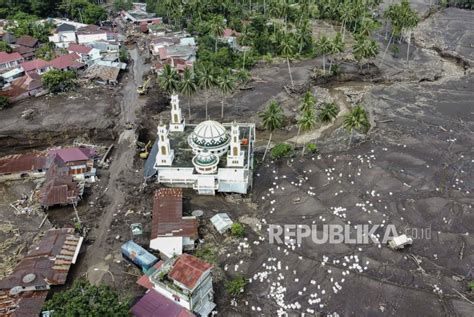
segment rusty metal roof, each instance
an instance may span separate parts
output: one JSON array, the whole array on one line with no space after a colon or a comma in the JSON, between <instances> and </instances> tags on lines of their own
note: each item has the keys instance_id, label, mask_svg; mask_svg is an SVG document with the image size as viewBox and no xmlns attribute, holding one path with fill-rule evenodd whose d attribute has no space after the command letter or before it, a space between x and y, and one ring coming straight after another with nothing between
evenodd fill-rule
<instances>
[{"instance_id":1,"label":"rusty metal roof","mask_svg":"<svg viewBox=\"0 0 474 317\"><path fill-rule=\"evenodd\" d=\"M9 276L0 281L0 316L38 316L47 293L43 288L51 285L61 285L65 283L71 265L75 258L76 253L81 245L82 239L74 234L74 229L70 228L48 230L38 245L32 248L29 252L20 262ZM43 289L37 291L22 292L16 295L10 294L10 290L16 286L25 287L38 287Z\"/></svg>"},{"instance_id":2,"label":"rusty metal roof","mask_svg":"<svg viewBox=\"0 0 474 317\"><path fill-rule=\"evenodd\" d=\"M49 154L41 152L43 153L39 153L17 154L11 155L0 158L0 174L30 172L48 168L52 162L52 158L47 155Z\"/></svg>"},{"instance_id":3,"label":"rusty metal roof","mask_svg":"<svg viewBox=\"0 0 474 317\"><path fill-rule=\"evenodd\" d=\"M47 178L40 191L41 203L42 207L48 207L58 205L72 204L76 202L80 199L80 190L77 183L72 179L74 178L70 175L54 175Z\"/></svg>"},{"instance_id":4,"label":"rusty metal roof","mask_svg":"<svg viewBox=\"0 0 474 317\"><path fill-rule=\"evenodd\" d=\"M196 284L204 273L211 269L212 265L194 256L187 254L183 254L178 256L171 270L168 275L168 277L182 284L191 290L195 288Z\"/></svg>"},{"instance_id":5,"label":"rusty metal roof","mask_svg":"<svg viewBox=\"0 0 474 317\"><path fill-rule=\"evenodd\" d=\"M198 239L198 225L196 217L183 217L182 212L182 188L162 188L155 192L154 201L152 223L152 229L151 238L153 239L160 236L173 236L190 237L194 239Z\"/></svg>"}]
</instances>

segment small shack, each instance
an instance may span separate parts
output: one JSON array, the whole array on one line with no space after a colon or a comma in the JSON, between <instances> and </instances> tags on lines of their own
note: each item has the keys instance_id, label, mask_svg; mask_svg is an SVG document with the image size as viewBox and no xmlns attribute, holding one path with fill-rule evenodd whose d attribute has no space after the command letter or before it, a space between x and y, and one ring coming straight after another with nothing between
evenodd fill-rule
<instances>
[{"instance_id":1,"label":"small shack","mask_svg":"<svg viewBox=\"0 0 474 317\"><path fill-rule=\"evenodd\" d=\"M233 222L230 218L227 213L220 213L215 215L210 219L212 224L213 224L217 231L222 234L226 231L230 229L233 223Z\"/></svg>"},{"instance_id":2,"label":"small shack","mask_svg":"<svg viewBox=\"0 0 474 317\"><path fill-rule=\"evenodd\" d=\"M146 271L150 268L157 262L158 262L158 258L131 240L122 245L121 249L123 257L129 260L140 267L144 273Z\"/></svg>"}]
</instances>

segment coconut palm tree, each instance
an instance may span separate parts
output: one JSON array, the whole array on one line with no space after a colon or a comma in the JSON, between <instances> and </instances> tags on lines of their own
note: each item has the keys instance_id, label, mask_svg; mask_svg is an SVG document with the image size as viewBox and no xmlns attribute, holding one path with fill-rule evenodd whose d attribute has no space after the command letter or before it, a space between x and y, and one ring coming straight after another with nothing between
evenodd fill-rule
<instances>
[{"instance_id":1,"label":"coconut palm tree","mask_svg":"<svg viewBox=\"0 0 474 317\"><path fill-rule=\"evenodd\" d=\"M325 66L326 59L326 55L332 51L332 47L331 42L326 36L322 36L318 41L316 44L317 51L323 56L323 73L327 72L326 71Z\"/></svg>"},{"instance_id":2,"label":"coconut palm tree","mask_svg":"<svg viewBox=\"0 0 474 317\"><path fill-rule=\"evenodd\" d=\"M283 110L279 104L274 100L272 100L265 110L259 114L260 118L262 119L262 123L265 129L270 130L270 135L268 143L264 154L263 159L264 161L269 146L271 141L273 132L274 130L282 127L285 119L284 115Z\"/></svg>"},{"instance_id":3,"label":"coconut palm tree","mask_svg":"<svg viewBox=\"0 0 474 317\"><path fill-rule=\"evenodd\" d=\"M185 68L179 87L180 92L186 96L187 96L188 102L188 120L192 119L191 118L190 100L192 95L197 91L196 77L194 72L189 68Z\"/></svg>"},{"instance_id":4,"label":"coconut palm tree","mask_svg":"<svg viewBox=\"0 0 474 317\"><path fill-rule=\"evenodd\" d=\"M359 63L360 71L362 71L362 63L361 63L363 59L367 59L374 58L378 53L378 47L377 43L373 40L370 39L365 36L359 36L358 35L356 44L354 46L353 50L353 54L355 58L358 62Z\"/></svg>"},{"instance_id":5,"label":"coconut palm tree","mask_svg":"<svg viewBox=\"0 0 474 317\"><path fill-rule=\"evenodd\" d=\"M215 41L215 53L217 50L217 44L218 40L222 37L224 33L225 25L223 17L219 15L217 15L211 20L210 25L210 32L213 37L214 37Z\"/></svg>"},{"instance_id":6,"label":"coconut palm tree","mask_svg":"<svg viewBox=\"0 0 474 317\"><path fill-rule=\"evenodd\" d=\"M315 113L313 109L311 109L303 112L301 116L298 121L298 136L300 132L301 131L306 132L312 130L315 126L317 122L317 119ZM304 151L306 146L306 142L304 142L302 153L302 156L304 156Z\"/></svg>"},{"instance_id":7,"label":"coconut palm tree","mask_svg":"<svg viewBox=\"0 0 474 317\"><path fill-rule=\"evenodd\" d=\"M345 44L343 40L340 32L337 32L335 37L331 40L331 53L334 54L338 54L343 52L345 47ZM330 73L331 71L333 62L333 58L332 57L330 63L329 68Z\"/></svg>"},{"instance_id":8,"label":"coconut palm tree","mask_svg":"<svg viewBox=\"0 0 474 317\"><path fill-rule=\"evenodd\" d=\"M221 110L221 118L223 118L224 114L224 104L226 96L235 89L235 79L232 75L228 69L226 69L223 73L222 75L217 78L217 84L222 93Z\"/></svg>"},{"instance_id":9,"label":"coconut palm tree","mask_svg":"<svg viewBox=\"0 0 474 317\"><path fill-rule=\"evenodd\" d=\"M330 122L337 117L338 112L339 112L338 108L335 103L325 103L321 110L320 111L318 116L320 121L323 122Z\"/></svg>"},{"instance_id":10,"label":"coconut palm tree","mask_svg":"<svg viewBox=\"0 0 474 317\"><path fill-rule=\"evenodd\" d=\"M158 75L158 80L160 88L164 90L166 92L170 94L172 94L178 91L179 89L179 83L180 79L179 75L176 70L169 65L170 64L165 64L162 71L160 75Z\"/></svg>"},{"instance_id":11,"label":"coconut palm tree","mask_svg":"<svg viewBox=\"0 0 474 317\"><path fill-rule=\"evenodd\" d=\"M314 96L311 92L312 91L307 91L304 96L301 104L299 110L302 112L314 111L315 106L316 104L316 100Z\"/></svg>"},{"instance_id":12,"label":"coconut palm tree","mask_svg":"<svg viewBox=\"0 0 474 317\"><path fill-rule=\"evenodd\" d=\"M285 57L287 61L287 63L291 84L293 88L294 86L293 78L292 76L290 64L290 59L294 54L294 49L293 38L292 38L289 33L285 34L282 40L280 45L280 49L281 55Z\"/></svg>"},{"instance_id":13,"label":"coconut palm tree","mask_svg":"<svg viewBox=\"0 0 474 317\"><path fill-rule=\"evenodd\" d=\"M343 126L350 132L350 136L349 145L351 144L353 130L355 129L360 131L366 133L370 127L370 123L368 119L367 114L363 107L360 105L356 105L344 118Z\"/></svg>"},{"instance_id":14,"label":"coconut palm tree","mask_svg":"<svg viewBox=\"0 0 474 317\"><path fill-rule=\"evenodd\" d=\"M208 105L209 93L210 89L214 87L216 83L216 81L211 65L200 65L197 72L198 78L198 85L200 89L204 91L205 97L205 109L206 121L208 118Z\"/></svg>"}]
</instances>

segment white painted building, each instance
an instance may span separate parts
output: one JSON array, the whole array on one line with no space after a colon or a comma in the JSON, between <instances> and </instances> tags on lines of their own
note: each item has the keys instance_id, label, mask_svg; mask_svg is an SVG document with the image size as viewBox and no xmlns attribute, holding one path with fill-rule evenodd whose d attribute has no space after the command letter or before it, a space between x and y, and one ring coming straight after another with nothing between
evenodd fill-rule
<instances>
[{"instance_id":1,"label":"white painted building","mask_svg":"<svg viewBox=\"0 0 474 317\"><path fill-rule=\"evenodd\" d=\"M196 125L186 125L181 112L178 96L172 96L171 121L168 128L161 121L158 127L158 136L145 167L145 178L149 179L156 175L158 182L167 186L193 188L200 194L214 195L216 191L221 192L247 194L248 190L252 185L253 161L253 149L255 138L255 125L251 123L235 123L222 124L216 121L208 120Z\"/></svg>"},{"instance_id":2,"label":"white painted building","mask_svg":"<svg viewBox=\"0 0 474 317\"><path fill-rule=\"evenodd\" d=\"M212 276L211 271L213 266L189 254L183 254L175 258L170 259L165 262L154 272L150 275L149 279L155 291L172 300L177 304L193 312L199 316L204 317L209 316L216 305L213 301L213 295Z\"/></svg>"}]
</instances>

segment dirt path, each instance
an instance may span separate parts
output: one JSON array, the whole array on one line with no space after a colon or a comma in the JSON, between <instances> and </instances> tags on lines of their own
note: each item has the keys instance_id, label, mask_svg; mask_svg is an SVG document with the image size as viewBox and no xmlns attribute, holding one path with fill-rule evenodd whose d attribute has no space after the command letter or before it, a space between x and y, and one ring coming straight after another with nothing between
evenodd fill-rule
<instances>
[{"instance_id":1,"label":"dirt path","mask_svg":"<svg viewBox=\"0 0 474 317\"><path fill-rule=\"evenodd\" d=\"M114 218L114 214L123 206L125 201L120 181L124 173L131 170L135 153L135 130L125 130L124 126L126 122L130 122L135 126L137 116L136 111L140 109L144 104L144 100L140 100L136 91L137 87L141 82L143 74L147 69L143 62L143 58L136 49L130 51L131 60L133 60L128 76L127 81L122 90L121 111L120 126L124 129L119 138L111 164L109 168L110 174L108 184L105 191L106 199L110 203L104 210L99 227L92 230L91 236L95 238L95 242L88 248L86 256L87 276L90 282L96 284L101 281L105 273L110 273L109 268L108 259L113 258L108 254L107 243L109 229Z\"/></svg>"}]
</instances>

